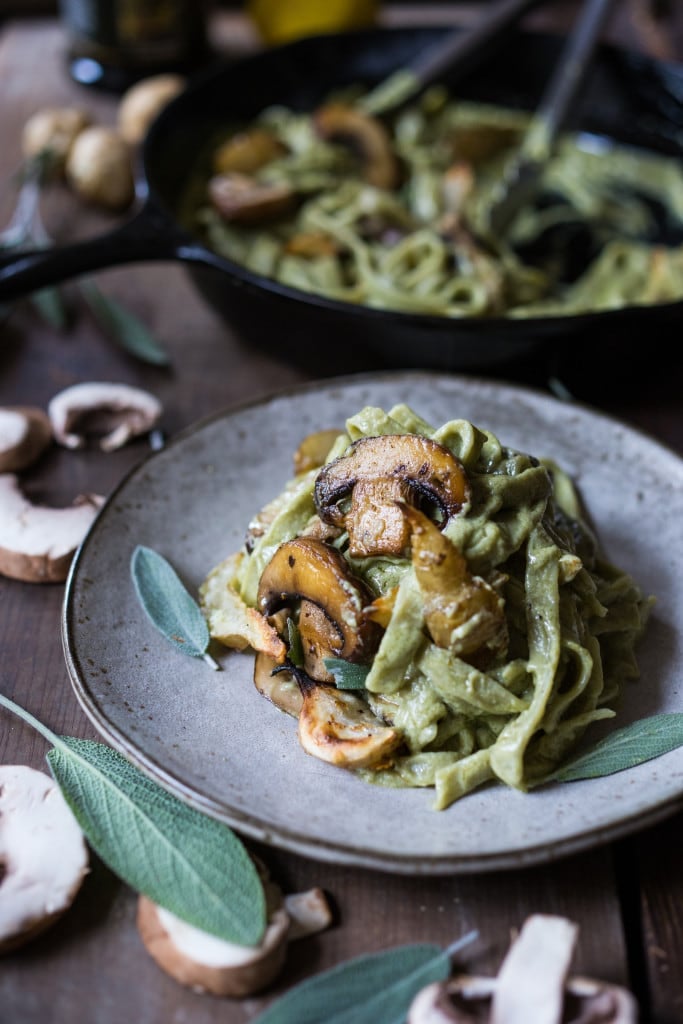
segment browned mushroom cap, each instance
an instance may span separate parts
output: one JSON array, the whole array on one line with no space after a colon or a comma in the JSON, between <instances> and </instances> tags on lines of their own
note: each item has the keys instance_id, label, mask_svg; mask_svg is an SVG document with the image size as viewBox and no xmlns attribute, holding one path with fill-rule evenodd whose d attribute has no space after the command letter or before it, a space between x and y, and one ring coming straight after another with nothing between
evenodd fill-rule
<instances>
[{"instance_id":1,"label":"browned mushroom cap","mask_svg":"<svg viewBox=\"0 0 683 1024\"><path fill-rule=\"evenodd\" d=\"M400 505L420 501L437 507L441 528L469 501L470 489L462 464L447 448L430 439L417 435L385 435L363 438L353 443L345 454L322 468L316 479L314 498L320 518L335 525L344 525L349 534L349 550L352 557L400 555L408 545L409 530ZM350 495L350 506L345 510L340 503Z\"/></svg>"},{"instance_id":2,"label":"browned mushroom cap","mask_svg":"<svg viewBox=\"0 0 683 1024\"><path fill-rule=\"evenodd\" d=\"M357 154L363 165L363 177L369 184L382 189L394 189L400 184L400 167L392 147L390 136L383 124L377 119L351 107L338 103L331 103L319 109L314 116L314 123L316 130L321 137L328 141L344 144Z\"/></svg>"},{"instance_id":3,"label":"browned mushroom cap","mask_svg":"<svg viewBox=\"0 0 683 1024\"><path fill-rule=\"evenodd\" d=\"M365 584L353 575L345 559L337 549L315 538L299 537L281 544L262 573L257 594L258 610L268 616L285 607L293 607L298 601L304 606L299 618L306 673L314 679L325 657L336 657L355 662L366 660L377 645L379 634L377 624L364 620L363 609L373 598Z\"/></svg>"},{"instance_id":4,"label":"browned mushroom cap","mask_svg":"<svg viewBox=\"0 0 683 1024\"><path fill-rule=\"evenodd\" d=\"M258 223L276 219L290 211L294 205L295 195L288 183L262 183L246 175L234 173L216 175L209 180L208 187L209 198L224 220L245 224Z\"/></svg>"}]
</instances>

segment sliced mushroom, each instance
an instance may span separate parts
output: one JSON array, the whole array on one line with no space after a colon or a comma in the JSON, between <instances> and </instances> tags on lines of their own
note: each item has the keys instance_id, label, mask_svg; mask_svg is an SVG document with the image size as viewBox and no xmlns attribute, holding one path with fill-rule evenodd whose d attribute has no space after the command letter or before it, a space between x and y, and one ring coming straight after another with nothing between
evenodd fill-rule
<instances>
[{"instance_id":1,"label":"sliced mushroom","mask_svg":"<svg viewBox=\"0 0 683 1024\"><path fill-rule=\"evenodd\" d=\"M462 464L447 448L428 438L405 434L362 438L352 444L346 453L322 468L316 479L314 498L321 520L347 528L349 535L349 553L354 557L402 554L407 546L409 531L397 502L412 504L419 501L436 507L442 529L451 517L461 510L470 497L469 484ZM350 495L350 502L346 508L342 504Z\"/></svg>"},{"instance_id":2,"label":"sliced mushroom","mask_svg":"<svg viewBox=\"0 0 683 1024\"><path fill-rule=\"evenodd\" d=\"M272 625L256 610L246 605L234 586L234 578L242 556L239 552L228 557L211 571L199 588L200 603L208 624L211 637L228 647L240 650L250 647L256 651L265 653L277 663L282 663L286 655L285 645Z\"/></svg>"},{"instance_id":3,"label":"sliced mushroom","mask_svg":"<svg viewBox=\"0 0 683 1024\"><path fill-rule=\"evenodd\" d=\"M0 473L17 472L32 464L49 445L52 439L52 433L50 421L46 413L38 407L17 406L0 408Z\"/></svg>"},{"instance_id":4,"label":"sliced mushroom","mask_svg":"<svg viewBox=\"0 0 683 1024\"><path fill-rule=\"evenodd\" d=\"M338 103L331 103L317 110L314 116L315 128L320 137L330 142L337 142L347 146L356 154L362 165L362 175L365 181L378 188L389 190L396 188L400 183L401 171L399 162L394 152L389 132L379 120L352 107Z\"/></svg>"},{"instance_id":5,"label":"sliced mushroom","mask_svg":"<svg viewBox=\"0 0 683 1024\"><path fill-rule=\"evenodd\" d=\"M263 883L266 900L267 926L260 944L255 947L247 947L224 941L185 922L141 895L138 901L137 926L145 947L160 967L182 984L201 992L207 992L220 996L243 997L262 991L277 977L285 961L287 943L316 933L328 927L332 921L332 912L324 890L317 888L283 897L280 887L270 879L267 867L255 856L255 862Z\"/></svg>"},{"instance_id":6,"label":"sliced mushroom","mask_svg":"<svg viewBox=\"0 0 683 1024\"><path fill-rule=\"evenodd\" d=\"M208 992L218 996L242 997L264 990L282 970L286 954L286 943L290 920L286 910L281 906L272 911L263 939L257 947L245 947L219 939L183 921L144 896L139 896L137 926L146 949L161 968L182 984L200 992Z\"/></svg>"},{"instance_id":7,"label":"sliced mushroom","mask_svg":"<svg viewBox=\"0 0 683 1024\"><path fill-rule=\"evenodd\" d=\"M399 731L385 724L374 715L366 703L355 694L323 684L312 683L303 687L303 705L299 718L298 736L300 744L306 752L330 764L349 769L376 767L389 762L390 756L402 742L402 736Z\"/></svg>"},{"instance_id":8,"label":"sliced mushroom","mask_svg":"<svg viewBox=\"0 0 683 1024\"><path fill-rule=\"evenodd\" d=\"M104 499L96 495L78 496L71 507L55 508L32 504L21 491L17 477L13 474L1 474L0 479L0 574L28 582L60 582L66 579L74 553L84 538Z\"/></svg>"},{"instance_id":9,"label":"sliced mushroom","mask_svg":"<svg viewBox=\"0 0 683 1024\"><path fill-rule=\"evenodd\" d=\"M285 607L292 607L298 602L309 602L320 610L320 614L300 615L299 622L304 651L304 666L308 674L326 657L336 657L355 662L366 661L376 648L379 639L378 626L364 619L363 609L373 598L364 583L353 575L345 559L337 549L313 537L299 537L280 545L261 575L258 588L257 607L267 617Z\"/></svg>"},{"instance_id":10,"label":"sliced mushroom","mask_svg":"<svg viewBox=\"0 0 683 1024\"><path fill-rule=\"evenodd\" d=\"M0 953L4 953L28 941L54 923L72 904L88 870L88 850L81 830L55 782L44 773L25 766L3 765L0 769Z\"/></svg>"},{"instance_id":11,"label":"sliced mushroom","mask_svg":"<svg viewBox=\"0 0 683 1024\"><path fill-rule=\"evenodd\" d=\"M279 666L275 660L264 653L258 653L255 658L254 669L254 684L259 693L289 715L298 719L300 713L303 706L303 698L299 685L290 672L278 670Z\"/></svg>"},{"instance_id":12,"label":"sliced mushroom","mask_svg":"<svg viewBox=\"0 0 683 1024\"><path fill-rule=\"evenodd\" d=\"M217 174L235 173L251 174L287 152L285 145L271 132L263 128L254 128L250 130L237 133L217 148L213 157L213 167Z\"/></svg>"},{"instance_id":13,"label":"sliced mushroom","mask_svg":"<svg viewBox=\"0 0 683 1024\"><path fill-rule=\"evenodd\" d=\"M412 563L423 596L425 624L435 644L465 658L476 653L486 653L492 657L506 649L508 640L508 632L504 601L496 589L480 577L471 575L466 559L450 540L419 510L408 506L403 506L402 511L410 530Z\"/></svg>"},{"instance_id":14,"label":"sliced mushroom","mask_svg":"<svg viewBox=\"0 0 683 1024\"><path fill-rule=\"evenodd\" d=\"M236 173L216 175L209 180L208 191L210 200L223 219L236 223L251 224L274 220L289 212L294 207L295 193L288 183L262 183L251 177Z\"/></svg>"},{"instance_id":15,"label":"sliced mushroom","mask_svg":"<svg viewBox=\"0 0 683 1024\"><path fill-rule=\"evenodd\" d=\"M492 1024L596 1024L636 1024L638 1017L637 1004L629 990L603 982L579 977L567 977L577 935L577 925L565 918L549 915L535 914L527 919L504 960L497 977L458 975L453 979L428 985L415 996L409 1010L407 1024L475 1024L486 1021Z\"/></svg>"},{"instance_id":16,"label":"sliced mushroom","mask_svg":"<svg viewBox=\"0 0 683 1024\"><path fill-rule=\"evenodd\" d=\"M133 438L151 430L159 421L162 411L161 403L150 393L142 389L123 384L104 382L85 382L68 387L54 396L49 403L48 412L55 440L67 448L76 449L84 446L88 435L100 435L100 449L108 452L121 447Z\"/></svg>"}]
</instances>

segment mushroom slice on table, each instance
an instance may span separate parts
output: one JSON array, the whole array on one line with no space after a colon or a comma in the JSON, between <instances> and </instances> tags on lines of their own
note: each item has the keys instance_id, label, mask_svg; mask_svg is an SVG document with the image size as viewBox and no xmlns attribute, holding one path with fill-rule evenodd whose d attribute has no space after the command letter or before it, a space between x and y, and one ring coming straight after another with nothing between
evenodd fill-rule
<instances>
[{"instance_id":1,"label":"mushroom slice on table","mask_svg":"<svg viewBox=\"0 0 683 1024\"><path fill-rule=\"evenodd\" d=\"M141 894L138 900L137 926L145 948L161 968L182 984L195 990L221 996L240 998L262 991L276 978L284 965L288 942L314 934L328 927L332 921L332 912L323 889L316 888L284 897L279 886L270 879L266 867L257 860L266 898L267 926L260 943L254 947L248 947L222 940L187 923Z\"/></svg>"},{"instance_id":2,"label":"mushroom slice on table","mask_svg":"<svg viewBox=\"0 0 683 1024\"><path fill-rule=\"evenodd\" d=\"M605 982L568 975L578 931L577 926L566 918L536 913L527 919L502 964L497 977L457 975L449 980L428 985L414 996L406 1024L533 1024L636 1024L638 1017L637 1002L628 990Z\"/></svg>"},{"instance_id":3,"label":"mushroom slice on table","mask_svg":"<svg viewBox=\"0 0 683 1024\"><path fill-rule=\"evenodd\" d=\"M399 503L415 504L419 502L434 509L441 529L456 514L461 511L470 498L470 489L463 465L448 449L433 440L417 435L385 435L359 439L350 446L346 453L324 466L316 478L314 497L319 516L323 521L345 527L349 534L349 553L353 557L403 554L409 542L409 528Z\"/></svg>"},{"instance_id":4,"label":"mushroom slice on table","mask_svg":"<svg viewBox=\"0 0 683 1024\"><path fill-rule=\"evenodd\" d=\"M70 507L56 508L32 504L21 491L17 477L13 474L0 474L0 574L28 582L60 582L66 579L73 556L86 534L105 499L96 495L78 496Z\"/></svg>"},{"instance_id":5,"label":"mushroom slice on table","mask_svg":"<svg viewBox=\"0 0 683 1024\"><path fill-rule=\"evenodd\" d=\"M0 473L16 472L24 469L35 462L52 441L52 431L49 418L43 410L37 407L23 406L0 407Z\"/></svg>"},{"instance_id":6,"label":"mushroom slice on table","mask_svg":"<svg viewBox=\"0 0 683 1024\"><path fill-rule=\"evenodd\" d=\"M305 670L308 675L318 672L326 657L335 657L354 662L365 662L374 652L379 640L379 627L365 620L363 608L372 601L372 595L364 583L353 575L347 562L337 549L314 537L298 537L281 544L264 570L259 581L257 600L258 610L265 616L271 616L282 608L293 608L297 603L304 604L304 613L299 615L299 630L301 635Z\"/></svg>"},{"instance_id":7,"label":"mushroom slice on table","mask_svg":"<svg viewBox=\"0 0 683 1024\"><path fill-rule=\"evenodd\" d=\"M68 387L54 396L49 403L48 412L55 441L71 450L84 447L88 435L100 436L100 448L107 452L120 448L133 438L149 431L158 423L162 412L162 406L158 399L147 391L126 384L103 382L85 382Z\"/></svg>"},{"instance_id":8,"label":"mushroom slice on table","mask_svg":"<svg viewBox=\"0 0 683 1024\"><path fill-rule=\"evenodd\" d=\"M30 940L55 922L71 905L88 870L88 850L81 830L56 783L46 774L26 766L4 765L0 767L0 953L4 953Z\"/></svg>"},{"instance_id":9,"label":"mushroom slice on table","mask_svg":"<svg viewBox=\"0 0 683 1024\"><path fill-rule=\"evenodd\" d=\"M327 141L345 145L356 155L361 165L362 178L369 184L381 189L389 190L399 187L401 175L400 164L394 152L389 132L378 119L352 107L339 103L330 103L318 109L314 115L314 126L319 136Z\"/></svg>"}]
</instances>

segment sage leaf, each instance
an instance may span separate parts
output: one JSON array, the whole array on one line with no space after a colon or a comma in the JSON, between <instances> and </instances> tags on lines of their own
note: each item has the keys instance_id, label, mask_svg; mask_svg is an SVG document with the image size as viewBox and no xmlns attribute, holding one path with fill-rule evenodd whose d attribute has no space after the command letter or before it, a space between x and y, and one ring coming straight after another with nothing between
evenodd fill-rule
<instances>
[{"instance_id":1,"label":"sage leaf","mask_svg":"<svg viewBox=\"0 0 683 1024\"><path fill-rule=\"evenodd\" d=\"M663 713L639 720L611 734L596 744L592 749L559 769L550 776L551 781L567 782L601 777L619 772L658 757L683 745L683 713Z\"/></svg>"},{"instance_id":2,"label":"sage leaf","mask_svg":"<svg viewBox=\"0 0 683 1024\"><path fill-rule=\"evenodd\" d=\"M58 287L48 287L32 293L30 297L31 302L45 321L52 327L58 330L62 330L67 326L68 318L63 296Z\"/></svg>"},{"instance_id":3,"label":"sage leaf","mask_svg":"<svg viewBox=\"0 0 683 1024\"><path fill-rule=\"evenodd\" d=\"M197 928L239 945L254 946L261 940L265 927L265 904L262 884L248 852L230 829L180 801L137 770L127 760L105 744L61 736L58 743L47 755L49 766L65 798L94 850L115 874L133 888Z\"/></svg>"},{"instance_id":4,"label":"sage leaf","mask_svg":"<svg viewBox=\"0 0 683 1024\"><path fill-rule=\"evenodd\" d=\"M93 315L103 330L124 349L141 360L152 365L163 366L171 365L169 356L153 335L137 317L115 300L105 295L92 281L84 280L80 282L80 290Z\"/></svg>"},{"instance_id":5,"label":"sage leaf","mask_svg":"<svg viewBox=\"0 0 683 1024\"><path fill-rule=\"evenodd\" d=\"M204 658L215 670L219 665L207 654L210 638L208 626L199 606L184 586L173 568L165 558L150 548L139 545L134 550L131 560L131 573L138 598L153 625L179 650L191 656Z\"/></svg>"},{"instance_id":6,"label":"sage leaf","mask_svg":"<svg viewBox=\"0 0 683 1024\"><path fill-rule=\"evenodd\" d=\"M304 657L300 631L290 616L287 620L288 644L288 657L292 664L297 667L303 667L304 663Z\"/></svg>"},{"instance_id":7,"label":"sage leaf","mask_svg":"<svg viewBox=\"0 0 683 1024\"><path fill-rule=\"evenodd\" d=\"M0 693L0 703L35 728L54 748L46 755L50 769L92 848L115 874L134 889L196 927L225 940L247 946L258 945L266 927L265 894L256 867L241 841L227 826L194 809L155 783L109 746L98 742L58 736L25 710Z\"/></svg>"},{"instance_id":8,"label":"sage leaf","mask_svg":"<svg viewBox=\"0 0 683 1024\"><path fill-rule=\"evenodd\" d=\"M255 1020L254 1024L332 1024L404 1024L410 1004L419 990L430 983L446 979L450 973L451 966L448 952L433 944L414 944L355 958L300 983L275 1002Z\"/></svg>"},{"instance_id":9,"label":"sage leaf","mask_svg":"<svg viewBox=\"0 0 683 1024\"><path fill-rule=\"evenodd\" d=\"M333 675L336 686L340 689L357 690L365 688L365 683L371 666L356 664L337 658L325 658L324 663L327 670Z\"/></svg>"}]
</instances>

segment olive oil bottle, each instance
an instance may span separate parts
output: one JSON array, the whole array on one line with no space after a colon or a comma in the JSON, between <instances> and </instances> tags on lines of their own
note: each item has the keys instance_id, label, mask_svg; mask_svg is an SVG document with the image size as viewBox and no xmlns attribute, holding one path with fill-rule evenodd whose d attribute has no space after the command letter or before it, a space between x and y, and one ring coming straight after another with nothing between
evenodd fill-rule
<instances>
[{"instance_id":1,"label":"olive oil bottle","mask_svg":"<svg viewBox=\"0 0 683 1024\"><path fill-rule=\"evenodd\" d=\"M67 35L67 57L70 75L79 83L121 91L143 77L166 71L189 73L202 63L207 55L206 18L202 0L60 0L60 16Z\"/></svg>"}]
</instances>

